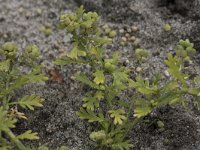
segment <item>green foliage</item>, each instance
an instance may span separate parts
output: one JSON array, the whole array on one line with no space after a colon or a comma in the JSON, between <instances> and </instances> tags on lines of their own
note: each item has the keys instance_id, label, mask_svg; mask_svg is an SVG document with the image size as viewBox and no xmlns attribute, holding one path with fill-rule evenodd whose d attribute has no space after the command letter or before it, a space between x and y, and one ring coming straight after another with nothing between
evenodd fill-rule
<instances>
[{"instance_id":1,"label":"green foliage","mask_svg":"<svg viewBox=\"0 0 200 150\"><path fill-rule=\"evenodd\" d=\"M169 24L165 24L163 27L164 31L167 32L171 30L171 26Z\"/></svg>"},{"instance_id":2,"label":"green foliage","mask_svg":"<svg viewBox=\"0 0 200 150\"><path fill-rule=\"evenodd\" d=\"M147 61L146 60L148 56L148 51L145 49L139 48L135 50L135 55L137 60L141 62Z\"/></svg>"},{"instance_id":3,"label":"green foliage","mask_svg":"<svg viewBox=\"0 0 200 150\"><path fill-rule=\"evenodd\" d=\"M190 58L191 57L195 55L196 51L193 47L194 47L194 44L192 43L190 43L189 39L185 39L187 40L180 40L176 47L176 55L181 58L182 58L183 61L191 61Z\"/></svg>"},{"instance_id":4,"label":"green foliage","mask_svg":"<svg viewBox=\"0 0 200 150\"><path fill-rule=\"evenodd\" d=\"M22 134L17 136L17 138L22 140L26 139L33 140L39 139L39 136L38 138L37 133L32 133L32 130L30 130L26 131L26 132Z\"/></svg>"},{"instance_id":5,"label":"green foliage","mask_svg":"<svg viewBox=\"0 0 200 150\"><path fill-rule=\"evenodd\" d=\"M15 43L8 42L3 44L0 50L1 57L0 68L0 140L0 149L9 149L15 147L19 149L25 150L27 148L22 144L21 140L26 139L32 140L40 138L35 133L29 130L24 133L20 135L14 135L12 132L12 128L16 128L16 124L19 119L26 119L25 113L18 112L18 110L14 107L19 106L26 109L34 110L34 107L41 107L44 100L38 96L34 95L29 96L25 96L19 100L15 100L18 99L15 95L15 91L18 90L28 83L34 83L43 82L47 79L41 70L41 66L38 65L39 55L40 55L39 50L36 45L29 45L21 55L18 52L18 48ZM24 72L21 68L27 68L28 72Z\"/></svg>"},{"instance_id":6,"label":"green foliage","mask_svg":"<svg viewBox=\"0 0 200 150\"><path fill-rule=\"evenodd\" d=\"M123 109L119 109L117 110L109 110L108 112L110 113L110 117L113 118L114 118L114 124L118 124L121 125L125 119L126 121L127 119L127 117L123 115L125 115L125 111Z\"/></svg>"},{"instance_id":7,"label":"green foliage","mask_svg":"<svg viewBox=\"0 0 200 150\"><path fill-rule=\"evenodd\" d=\"M153 79L144 79L139 75L135 79L131 79L129 75L130 70L124 67L119 64L120 57L119 53L113 53L112 58L104 58L105 50L105 45L111 41L107 38L99 36L101 35L98 23L99 18L97 14L92 12L85 13L85 12L82 6L74 13L63 14L60 18L60 27L67 30L67 32L72 34L73 47L66 57L59 58L54 62L58 65L65 65L70 64L87 65L91 66L91 72L87 74L83 72L75 74L73 78L91 87L91 91L89 91L83 99L83 104L79 112L77 112L78 117L92 123L97 123L97 128L90 135L90 139L95 142L98 149L129 150L133 147L127 139L127 134L138 122L142 121L142 118L151 113L153 109L166 105L173 105L178 103L182 103L184 108L190 99L187 99L186 95L192 95L195 99L195 103L199 105L200 90L199 86L200 82L200 77L196 77L195 79L191 79L188 74L183 73L184 65L180 55L173 56L170 53L164 63L168 66L168 71L171 77L166 83L161 82L161 78L160 75L155 75ZM187 51L187 56L189 57L193 56L193 45L187 40L185 41L181 40L177 47L182 47L184 51ZM138 61L144 61L147 59L148 53L146 49L136 49L135 54ZM126 89L134 89L133 101L126 98L122 100L120 96ZM190 87L188 83L192 83ZM109 27L105 27L106 30Z\"/></svg>"},{"instance_id":8,"label":"green foliage","mask_svg":"<svg viewBox=\"0 0 200 150\"><path fill-rule=\"evenodd\" d=\"M53 33L51 24L48 23L46 24L40 28L40 30L43 34L44 32L44 35L48 37L48 36L52 35L52 31Z\"/></svg>"}]
</instances>

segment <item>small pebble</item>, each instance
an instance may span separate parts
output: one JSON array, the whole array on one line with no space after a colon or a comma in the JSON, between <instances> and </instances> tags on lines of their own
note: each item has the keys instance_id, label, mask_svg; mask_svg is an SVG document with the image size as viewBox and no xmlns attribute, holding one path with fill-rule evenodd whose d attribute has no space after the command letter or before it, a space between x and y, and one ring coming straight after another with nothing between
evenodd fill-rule
<instances>
[{"instance_id":1,"label":"small pebble","mask_svg":"<svg viewBox=\"0 0 200 150\"><path fill-rule=\"evenodd\" d=\"M126 32L125 37L129 38L127 37L130 37L130 35L131 34L127 33Z\"/></svg>"},{"instance_id":2,"label":"small pebble","mask_svg":"<svg viewBox=\"0 0 200 150\"><path fill-rule=\"evenodd\" d=\"M166 70L165 69L164 73L166 77L169 77L170 75L168 71Z\"/></svg>"},{"instance_id":3,"label":"small pebble","mask_svg":"<svg viewBox=\"0 0 200 150\"><path fill-rule=\"evenodd\" d=\"M141 40L137 38L136 38L133 44L135 46L139 46Z\"/></svg>"},{"instance_id":4,"label":"small pebble","mask_svg":"<svg viewBox=\"0 0 200 150\"><path fill-rule=\"evenodd\" d=\"M22 13L24 10L23 6L22 8L21 6L18 10L19 13Z\"/></svg>"},{"instance_id":5,"label":"small pebble","mask_svg":"<svg viewBox=\"0 0 200 150\"><path fill-rule=\"evenodd\" d=\"M30 17L32 13L29 11L27 11L25 15L28 19Z\"/></svg>"},{"instance_id":6,"label":"small pebble","mask_svg":"<svg viewBox=\"0 0 200 150\"><path fill-rule=\"evenodd\" d=\"M138 27L137 27L133 25L131 28L133 32L134 32L138 31Z\"/></svg>"},{"instance_id":7,"label":"small pebble","mask_svg":"<svg viewBox=\"0 0 200 150\"><path fill-rule=\"evenodd\" d=\"M126 42L127 42L127 38L126 37L122 37L121 40L121 41Z\"/></svg>"},{"instance_id":8,"label":"small pebble","mask_svg":"<svg viewBox=\"0 0 200 150\"><path fill-rule=\"evenodd\" d=\"M112 31L111 30L110 28L106 28L105 31L106 34L110 34L108 33Z\"/></svg>"},{"instance_id":9,"label":"small pebble","mask_svg":"<svg viewBox=\"0 0 200 150\"><path fill-rule=\"evenodd\" d=\"M120 43L121 46L124 46L125 44L124 40L123 42L122 40Z\"/></svg>"},{"instance_id":10,"label":"small pebble","mask_svg":"<svg viewBox=\"0 0 200 150\"><path fill-rule=\"evenodd\" d=\"M42 15L42 9L38 8L36 11L37 15L40 16Z\"/></svg>"},{"instance_id":11,"label":"small pebble","mask_svg":"<svg viewBox=\"0 0 200 150\"><path fill-rule=\"evenodd\" d=\"M141 67L137 67L136 70L137 72L141 72L142 70L142 68Z\"/></svg>"},{"instance_id":12,"label":"small pebble","mask_svg":"<svg viewBox=\"0 0 200 150\"><path fill-rule=\"evenodd\" d=\"M124 33L124 29L120 29L119 32L120 33Z\"/></svg>"},{"instance_id":13,"label":"small pebble","mask_svg":"<svg viewBox=\"0 0 200 150\"><path fill-rule=\"evenodd\" d=\"M110 27L106 24L101 27L104 29L104 30Z\"/></svg>"},{"instance_id":14,"label":"small pebble","mask_svg":"<svg viewBox=\"0 0 200 150\"><path fill-rule=\"evenodd\" d=\"M132 32L131 28L127 28L127 32L130 33Z\"/></svg>"},{"instance_id":15,"label":"small pebble","mask_svg":"<svg viewBox=\"0 0 200 150\"><path fill-rule=\"evenodd\" d=\"M125 65L123 66L126 66L130 63L128 59L126 59L123 64Z\"/></svg>"},{"instance_id":16,"label":"small pebble","mask_svg":"<svg viewBox=\"0 0 200 150\"><path fill-rule=\"evenodd\" d=\"M136 40L135 36L131 36L130 39L130 41L134 42Z\"/></svg>"}]
</instances>

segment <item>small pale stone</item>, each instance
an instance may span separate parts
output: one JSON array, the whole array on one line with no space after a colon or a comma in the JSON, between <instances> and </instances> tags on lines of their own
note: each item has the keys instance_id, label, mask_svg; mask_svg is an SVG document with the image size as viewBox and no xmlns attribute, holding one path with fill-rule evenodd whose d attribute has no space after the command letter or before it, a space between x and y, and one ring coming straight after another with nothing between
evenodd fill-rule
<instances>
[{"instance_id":1,"label":"small pale stone","mask_svg":"<svg viewBox=\"0 0 200 150\"><path fill-rule=\"evenodd\" d=\"M123 42L122 40L120 43L121 46L124 46L125 44L124 40Z\"/></svg>"},{"instance_id":2,"label":"small pale stone","mask_svg":"<svg viewBox=\"0 0 200 150\"><path fill-rule=\"evenodd\" d=\"M110 34L108 33L112 31L111 30L110 28L106 28L105 31L106 34Z\"/></svg>"},{"instance_id":3,"label":"small pale stone","mask_svg":"<svg viewBox=\"0 0 200 150\"><path fill-rule=\"evenodd\" d=\"M131 36L130 39L130 41L134 42L136 40L135 36Z\"/></svg>"},{"instance_id":4,"label":"small pale stone","mask_svg":"<svg viewBox=\"0 0 200 150\"><path fill-rule=\"evenodd\" d=\"M129 64L129 60L127 59L123 62L127 65Z\"/></svg>"},{"instance_id":5,"label":"small pale stone","mask_svg":"<svg viewBox=\"0 0 200 150\"><path fill-rule=\"evenodd\" d=\"M142 68L141 67L137 67L136 70L137 72L141 72L142 70Z\"/></svg>"},{"instance_id":6,"label":"small pale stone","mask_svg":"<svg viewBox=\"0 0 200 150\"><path fill-rule=\"evenodd\" d=\"M131 28L133 32L134 32L138 31L138 27L137 27L133 25Z\"/></svg>"},{"instance_id":7,"label":"small pale stone","mask_svg":"<svg viewBox=\"0 0 200 150\"><path fill-rule=\"evenodd\" d=\"M131 34L127 33L126 32L125 37L130 37L130 35Z\"/></svg>"},{"instance_id":8,"label":"small pale stone","mask_svg":"<svg viewBox=\"0 0 200 150\"><path fill-rule=\"evenodd\" d=\"M126 37L122 37L121 40L121 41L126 42L127 42L127 38Z\"/></svg>"},{"instance_id":9,"label":"small pale stone","mask_svg":"<svg viewBox=\"0 0 200 150\"><path fill-rule=\"evenodd\" d=\"M24 10L23 6L22 8L21 6L18 10L19 13L22 13Z\"/></svg>"},{"instance_id":10,"label":"small pale stone","mask_svg":"<svg viewBox=\"0 0 200 150\"><path fill-rule=\"evenodd\" d=\"M106 24L101 27L104 29L105 29L109 28L108 24Z\"/></svg>"},{"instance_id":11,"label":"small pale stone","mask_svg":"<svg viewBox=\"0 0 200 150\"><path fill-rule=\"evenodd\" d=\"M132 31L131 28L128 28L127 31L129 33L133 32Z\"/></svg>"},{"instance_id":12,"label":"small pale stone","mask_svg":"<svg viewBox=\"0 0 200 150\"><path fill-rule=\"evenodd\" d=\"M38 16L42 15L42 9L39 8L36 10L37 14L38 15L40 15Z\"/></svg>"},{"instance_id":13,"label":"small pale stone","mask_svg":"<svg viewBox=\"0 0 200 150\"><path fill-rule=\"evenodd\" d=\"M120 29L119 32L120 33L124 33L124 29Z\"/></svg>"},{"instance_id":14,"label":"small pale stone","mask_svg":"<svg viewBox=\"0 0 200 150\"><path fill-rule=\"evenodd\" d=\"M136 38L133 44L135 46L139 46L140 42L140 39Z\"/></svg>"},{"instance_id":15,"label":"small pale stone","mask_svg":"<svg viewBox=\"0 0 200 150\"><path fill-rule=\"evenodd\" d=\"M166 69L164 72L165 76L169 77L170 75L168 71Z\"/></svg>"}]
</instances>

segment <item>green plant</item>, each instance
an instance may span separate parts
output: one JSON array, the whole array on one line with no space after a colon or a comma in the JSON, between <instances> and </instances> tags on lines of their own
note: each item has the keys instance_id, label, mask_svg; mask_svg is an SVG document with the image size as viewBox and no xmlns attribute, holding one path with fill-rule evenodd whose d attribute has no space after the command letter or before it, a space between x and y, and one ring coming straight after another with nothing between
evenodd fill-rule
<instances>
[{"instance_id":1,"label":"green plant","mask_svg":"<svg viewBox=\"0 0 200 150\"><path fill-rule=\"evenodd\" d=\"M48 36L52 35L52 31L53 33L52 29L52 25L48 23L45 24L45 25L40 28L40 30L43 34L44 32L44 35L48 37Z\"/></svg>"},{"instance_id":2,"label":"green plant","mask_svg":"<svg viewBox=\"0 0 200 150\"><path fill-rule=\"evenodd\" d=\"M171 30L171 26L168 24L164 24L163 28L165 32L167 32Z\"/></svg>"},{"instance_id":3,"label":"green plant","mask_svg":"<svg viewBox=\"0 0 200 150\"><path fill-rule=\"evenodd\" d=\"M26 95L23 97L19 98L15 96L15 91L18 90L25 85L31 83L40 83L48 79L42 72L42 66L38 66L38 59L40 54L37 46L33 45L29 45L25 50L23 54L19 55L17 45L10 42L6 42L8 43L3 44L0 50L1 61L0 62L0 149L6 150L7 149L12 149L15 145L19 150L24 150L27 148L22 144L21 140L27 139L32 140L38 139L37 133L33 133L30 129L24 133L20 135L16 135L12 132L12 128L16 128L16 124L19 119L26 119L25 113L18 112L17 106L21 106L22 108L27 109L34 110L34 107L41 107L44 100L38 96L34 95L29 95L31 96ZM25 67L28 70L25 73Z\"/></svg>"},{"instance_id":4,"label":"green plant","mask_svg":"<svg viewBox=\"0 0 200 150\"><path fill-rule=\"evenodd\" d=\"M73 47L67 56L60 58L55 61L55 64L60 65L74 64L89 65L91 66L91 72L87 74L85 73L76 73L73 78L91 87L91 91L88 92L83 100L83 104L78 113L79 118L87 120L96 125L94 130L90 135L90 139L96 143L96 147L100 149L125 150L129 150L133 146L127 138L127 135L130 130L147 115L151 113L153 109L163 105L170 105L178 103L181 103L185 106L190 99L186 99L185 95L192 95L199 105L200 89L200 75L194 79L189 78L189 75L183 73L182 70L184 66L181 60L178 56L173 56L170 54L165 62L168 68L168 71L172 78L164 84L161 84L161 79L159 75L155 75L154 79L146 80L139 76L132 80L129 76L130 70L119 65L120 56L118 52L114 53L112 57L108 59L104 58L105 46L110 40L107 38L100 36L100 30L98 26L98 15L94 12L85 13L83 7L80 7L76 13L65 14L60 17L60 26L72 34ZM148 54L146 50L142 49L137 49L136 54L139 60L146 58ZM127 89L134 89L133 98L123 97L119 96ZM187 84L191 82L191 86ZM134 113L134 118L132 117Z\"/></svg>"},{"instance_id":5,"label":"green plant","mask_svg":"<svg viewBox=\"0 0 200 150\"><path fill-rule=\"evenodd\" d=\"M176 47L176 55L180 57L180 59L181 57L183 61L191 61L190 57L193 57L195 55L196 51L194 48L194 44L192 43L190 43L189 39L185 39L187 40L180 40Z\"/></svg>"},{"instance_id":6,"label":"green plant","mask_svg":"<svg viewBox=\"0 0 200 150\"><path fill-rule=\"evenodd\" d=\"M148 56L148 51L146 49L138 48L135 50L135 55L136 59L140 62L142 62L146 61L146 60Z\"/></svg>"}]
</instances>

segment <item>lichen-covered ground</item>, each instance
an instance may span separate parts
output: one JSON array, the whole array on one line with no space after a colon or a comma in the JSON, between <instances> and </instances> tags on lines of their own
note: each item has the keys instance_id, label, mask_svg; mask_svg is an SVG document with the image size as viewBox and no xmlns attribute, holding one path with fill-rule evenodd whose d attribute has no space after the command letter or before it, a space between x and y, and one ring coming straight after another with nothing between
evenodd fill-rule
<instances>
[{"instance_id":1,"label":"lichen-covered ground","mask_svg":"<svg viewBox=\"0 0 200 150\"><path fill-rule=\"evenodd\" d=\"M70 49L70 35L58 29L59 16L65 12L74 11L79 5L84 4L86 10L96 11L102 16L101 20L101 24L107 24L119 33L108 47L108 55L114 51L119 49L122 54L121 63L129 67L134 71L138 66L134 58L134 48L139 47L146 48L150 54L149 58L146 63L139 65L143 71L143 75L149 78L158 71L164 75L165 66L162 61L166 58L168 52L174 52L174 45L181 39L189 38L194 44L197 50L197 54L193 60L193 64L189 66L189 72L193 75L200 74L200 0L94 0L22 0L18 1L14 0L0 0L0 44L7 41L13 41L23 48L30 43L34 43L40 47L42 54L42 62L45 66L45 72L51 77L50 72L56 67L59 71L64 81L60 82L50 80L44 85L33 85L27 86L17 94L26 93L35 93L45 98L44 108L40 108L33 112L27 112L29 120L19 122L18 127L16 132L22 132L23 130L30 129L39 133L40 139L40 144L45 144L53 149L57 146L66 145L72 148L84 149L91 144L88 136L90 128L87 122L78 119L75 113L81 105L81 100L86 90L84 86L74 81L70 78L76 71L80 69L79 66L67 66L60 68L53 65L53 62L57 56ZM184 150L196 150L200 149L200 114L193 106L189 106L189 111L183 110L180 106L168 107L168 106L154 111L149 117L153 124L143 123L139 124L129 135L134 145L133 149L140 150L173 150L177 149ZM53 32L48 38L40 29L46 24L50 24ZM136 38L136 42L129 42L122 44L120 39L127 34ZM154 124L157 120L162 120L165 124L165 130L161 132ZM164 32L163 27L167 22L172 26L172 30L168 32ZM132 26L138 27L138 31L131 31ZM38 141L28 143L28 144L39 145ZM83 70L87 71L89 68L87 67Z\"/></svg>"}]
</instances>

